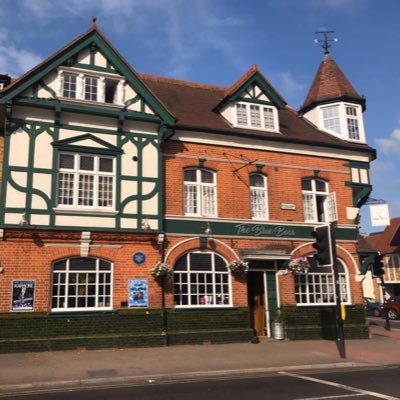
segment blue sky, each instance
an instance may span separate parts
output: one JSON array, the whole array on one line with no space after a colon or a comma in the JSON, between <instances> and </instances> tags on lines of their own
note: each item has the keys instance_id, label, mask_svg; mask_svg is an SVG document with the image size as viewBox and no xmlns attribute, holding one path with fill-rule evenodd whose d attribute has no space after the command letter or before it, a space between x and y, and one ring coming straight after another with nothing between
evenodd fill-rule
<instances>
[{"instance_id":1,"label":"blue sky","mask_svg":"<svg viewBox=\"0 0 400 400\"><path fill-rule=\"evenodd\" d=\"M374 188L372 198L387 200L392 218L400 215L400 107L399 28L400 0L247 0L133 0L2 0L0 11L0 71L16 78L90 28L93 15L97 16L100 29L137 72L221 86L230 86L255 63L293 109L298 109L303 102L323 56L323 51L313 40L318 36L313 33L323 26L335 31L334 37L340 39L331 49L332 56L360 94L366 96L367 106L364 118L368 143L377 149L378 159L372 164L371 177ZM361 223L363 233L384 228L370 228L368 208L364 206Z\"/></svg>"}]
</instances>

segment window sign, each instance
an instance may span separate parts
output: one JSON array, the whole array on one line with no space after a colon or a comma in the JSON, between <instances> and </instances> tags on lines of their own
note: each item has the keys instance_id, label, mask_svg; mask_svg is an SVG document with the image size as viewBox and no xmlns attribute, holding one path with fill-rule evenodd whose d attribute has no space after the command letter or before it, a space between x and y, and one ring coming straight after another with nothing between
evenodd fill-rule
<instances>
[{"instance_id":1,"label":"window sign","mask_svg":"<svg viewBox=\"0 0 400 400\"><path fill-rule=\"evenodd\" d=\"M12 311L33 311L34 309L35 282L36 281L24 281L13 281L12 292Z\"/></svg>"},{"instance_id":2,"label":"window sign","mask_svg":"<svg viewBox=\"0 0 400 400\"><path fill-rule=\"evenodd\" d=\"M139 308L148 307L148 281L145 279L130 279L129 282L129 293L128 308Z\"/></svg>"},{"instance_id":3,"label":"window sign","mask_svg":"<svg viewBox=\"0 0 400 400\"><path fill-rule=\"evenodd\" d=\"M140 265L144 264L146 260L146 255L144 253L140 252L136 252L133 256L133 260L135 264Z\"/></svg>"}]
</instances>

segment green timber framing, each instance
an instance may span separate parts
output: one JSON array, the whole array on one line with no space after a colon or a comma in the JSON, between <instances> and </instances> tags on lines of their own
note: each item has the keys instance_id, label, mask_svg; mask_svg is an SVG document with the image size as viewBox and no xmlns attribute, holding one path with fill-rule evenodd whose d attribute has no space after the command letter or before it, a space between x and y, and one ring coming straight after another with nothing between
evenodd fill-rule
<instances>
[{"instance_id":1,"label":"green timber framing","mask_svg":"<svg viewBox=\"0 0 400 400\"><path fill-rule=\"evenodd\" d=\"M32 213L39 214L50 214L50 226L35 226L35 228L55 229L55 214L54 210L56 198L55 190L57 179L57 145L53 146L53 169L34 168L33 163L35 147L33 138L45 131L53 138L53 142L58 144L60 128L89 133L99 133L117 136L117 149L121 149L128 140L136 146L138 154L138 177L121 176L121 155L116 151L116 223L115 228L102 228L97 230L119 230L121 218L137 218L137 227L141 227L143 219L154 219L154 215L142 215L142 201L138 202L137 214L122 213L123 208L130 200L144 200L158 192L158 230L162 230L163 200L162 184L163 180L162 155L161 149L167 129L175 125L175 119L146 88L131 68L112 47L94 25L89 31L28 73L4 91L0 99L0 103L5 109L5 134L3 164L9 165L10 133L20 127L29 135L30 147L27 167L13 167L9 169L3 168L2 190L0 197L0 226L4 228L4 212L25 213L28 220ZM75 66L95 71L120 73L138 94L132 99L128 99L123 109L109 109L96 105L64 103L54 97L54 91L46 86L43 81L44 77L62 65ZM112 130L61 124L61 115L64 112L114 118L116 129ZM12 105L14 105L54 111L54 123L12 119ZM158 178L143 178L143 161L141 154L145 145L152 145L158 150ZM159 126L157 136L123 131L124 120L130 120L155 123ZM17 190L27 192L26 208L5 208L7 182ZM52 192L51 199L42 192L31 188L33 173L52 174ZM138 193L121 202L120 184L122 180L136 180L138 184ZM26 98L18 97L26 90L31 87L36 94L38 85L50 93L51 99ZM12 181L10 174L15 171L28 173L27 189L23 188ZM86 48L90 48L90 64L74 64L78 53ZM93 54L96 49L100 50L107 60L107 68L95 67ZM48 210L39 209L35 210L30 206L33 193L42 198L48 206ZM155 182L155 188L147 197L142 195L142 186L143 182ZM127 110L128 105L140 101L141 112ZM144 104L148 105L157 115L144 114ZM101 149L94 148L86 149L81 148L78 150L101 154ZM124 231L141 231L142 229L124 229ZM80 214L75 212L71 215L86 215L84 211ZM95 217L110 217L100 214ZM6 225L11 228L17 225ZM77 226L73 229L83 229Z\"/></svg>"}]
</instances>

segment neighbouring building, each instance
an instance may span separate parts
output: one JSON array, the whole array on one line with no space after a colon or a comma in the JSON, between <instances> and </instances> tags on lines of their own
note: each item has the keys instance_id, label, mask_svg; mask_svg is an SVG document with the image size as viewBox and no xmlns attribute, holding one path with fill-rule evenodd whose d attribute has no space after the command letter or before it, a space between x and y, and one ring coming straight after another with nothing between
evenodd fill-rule
<instances>
[{"instance_id":1,"label":"neighbouring building","mask_svg":"<svg viewBox=\"0 0 400 400\"><path fill-rule=\"evenodd\" d=\"M335 220L341 298L347 309L345 328L347 338L368 338L363 307L362 285L356 278L359 271L356 217L371 190L368 170L376 152L367 144L363 122L365 99L358 94L327 51L300 111L289 108L285 101L255 65L229 88L215 87L136 73L94 25L88 31L18 79L6 85L0 93L2 163L0 213L0 322L0 350L5 351L152 345L190 343L248 341L254 336L271 336L270 324L279 309L284 320L286 336L291 339L332 337L335 329L333 276L330 268L314 265L301 274L288 272L289 261L314 254L312 233L315 227ZM164 281L153 276L156 265L159 273L173 271Z\"/></svg>"},{"instance_id":2,"label":"neighbouring building","mask_svg":"<svg viewBox=\"0 0 400 400\"><path fill-rule=\"evenodd\" d=\"M373 250L375 254L381 254L383 257L384 268L384 273L383 277L385 289L385 294L382 287L380 278L374 278L371 271L367 272L365 275L365 280L363 281L364 293L365 297L371 297L381 302L385 301L385 296L387 297L400 296L400 218L392 218L389 225L381 232L374 233L367 236L364 239L369 248Z\"/></svg>"}]
</instances>

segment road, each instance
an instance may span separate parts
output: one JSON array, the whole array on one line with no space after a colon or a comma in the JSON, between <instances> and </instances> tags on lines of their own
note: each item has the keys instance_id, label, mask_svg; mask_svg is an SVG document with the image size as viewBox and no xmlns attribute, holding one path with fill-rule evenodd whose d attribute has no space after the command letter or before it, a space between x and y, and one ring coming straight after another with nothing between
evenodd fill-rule
<instances>
[{"instance_id":1,"label":"road","mask_svg":"<svg viewBox=\"0 0 400 400\"><path fill-rule=\"evenodd\" d=\"M151 381L139 386L125 386L103 387L72 390L65 389L31 394L0 395L0 399L19 400L116 400L222 400L227 399L231 400L252 399L289 400L355 399L360 400L375 399L400 400L400 366L392 366L384 368L342 369L311 371L282 371L261 376L255 376L231 378L216 378L207 381L159 382Z\"/></svg>"}]
</instances>

